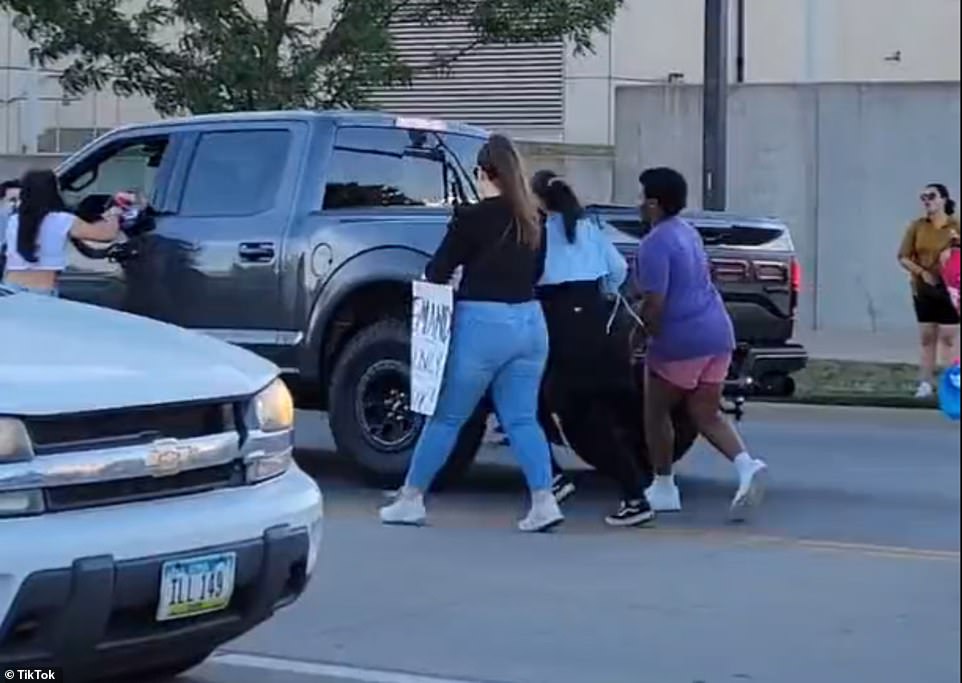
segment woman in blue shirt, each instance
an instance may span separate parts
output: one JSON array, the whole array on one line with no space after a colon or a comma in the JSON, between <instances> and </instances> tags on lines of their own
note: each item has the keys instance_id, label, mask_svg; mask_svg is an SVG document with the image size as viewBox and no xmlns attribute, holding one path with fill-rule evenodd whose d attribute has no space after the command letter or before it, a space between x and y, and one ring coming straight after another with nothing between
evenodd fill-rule
<instances>
[{"instance_id":1,"label":"woman in blue shirt","mask_svg":"<svg viewBox=\"0 0 962 683\"><path fill-rule=\"evenodd\" d=\"M652 521L654 516L644 495L644 477L631 444L619 437L623 432L616 423L621 401L617 388L630 373L630 360L626 351L617 349L607 330L611 307L608 297L617 294L627 275L627 263L602 231L602 224L586 215L572 188L552 171L544 170L535 174L531 185L545 215L546 252L544 272L539 282L538 295L544 310L549 332L549 379L544 390L550 408L561 417L566 432L579 431L577 442L591 445L591 453L582 453L584 459L616 479L621 489L621 502L617 511L605 518L611 526L639 526ZM554 486L556 497L563 498L573 492L573 485L556 466Z\"/></svg>"}]
</instances>

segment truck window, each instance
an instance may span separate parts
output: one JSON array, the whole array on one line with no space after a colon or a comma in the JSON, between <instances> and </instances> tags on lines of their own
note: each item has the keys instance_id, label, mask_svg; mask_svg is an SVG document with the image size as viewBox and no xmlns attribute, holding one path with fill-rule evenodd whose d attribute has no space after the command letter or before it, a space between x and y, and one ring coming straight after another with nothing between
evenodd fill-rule
<instances>
[{"instance_id":1,"label":"truck window","mask_svg":"<svg viewBox=\"0 0 962 683\"><path fill-rule=\"evenodd\" d=\"M244 130L210 132L202 134L195 150L185 185L179 211L180 215L195 217L230 216L246 216L261 213L274 207L291 145L291 132L284 129Z\"/></svg>"},{"instance_id":2,"label":"truck window","mask_svg":"<svg viewBox=\"0 0 962 683\"><path fill-rule=\"evenodd\" d=\"M328 169L324 200L324 209L337 209L365 207L414 206L448 206L455 201L445 180L452 170L446 168L444 152L437 148L437 140L429 134L393 128L342 127L337 132L332 159Z\"/></svg>"},{"instance_id":3,"label":"truck window","mask_svg":"<svg viewBox=\"0 0 962 683\"><path fill-rule=\"evenodd\" d=\"M165 136L157 136L146 139L132 140L111 148L104 154L98 154L88 162L83 162L66 172L60 179L65 200L71 207L77 207L86 199L92 197L107 198L120 191L133 192L149 200L153 200L156 176L168 147L169 139Z\"/></svg>"}]
</instances>

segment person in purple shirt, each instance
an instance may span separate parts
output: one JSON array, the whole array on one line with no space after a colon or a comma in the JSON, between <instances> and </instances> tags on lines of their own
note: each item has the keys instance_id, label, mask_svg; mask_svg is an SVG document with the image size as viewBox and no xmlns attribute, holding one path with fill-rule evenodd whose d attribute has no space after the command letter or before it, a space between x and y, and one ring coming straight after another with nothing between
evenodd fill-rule
<instances>
[{"instance_id":1,"label":"person in purple shirt","mask_svg":"<svg viewBox=\"0 0 962 683\"><path fill-rule=\"evenodd\" d=\"M636 255L635 283L643 298L641 315L650 337L646 356L645 421L648 448L656 478L645 493L653 510L667 512L681 510L680 494L672 473L674 435L670 412L684 401L701 435L735 465L739 484L730 509L732 520L743 520L749 510L760 502L764 492L765 463L750 456L740 436L721 412L722 389L730 368L735 342L732 320L712 280L709 259L698 231L678 215L686 207L688 190L684 176L671 168L652 168L640 174L642 214L653 227L640 244Z\"/></svg>"}]
</instances>

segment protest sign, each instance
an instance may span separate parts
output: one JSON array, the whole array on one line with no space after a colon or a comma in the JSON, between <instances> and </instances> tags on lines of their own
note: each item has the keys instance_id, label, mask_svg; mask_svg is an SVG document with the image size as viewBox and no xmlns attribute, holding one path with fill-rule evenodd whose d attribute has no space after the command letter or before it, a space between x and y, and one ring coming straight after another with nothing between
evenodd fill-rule
<instances>
[{"instance_id":1,"label":"protest sign","mask_svg":"<svg viewBox=\"0 0 962 683\"><path fill-rule=\"evenodd\" d=\"M411 351L411 410L416 413L429 416L434 413L443 380L451 336L453 312L453 290L452 286L435 284L424 281L413 281L413 291Z\"/></svg>"}]
</instances>

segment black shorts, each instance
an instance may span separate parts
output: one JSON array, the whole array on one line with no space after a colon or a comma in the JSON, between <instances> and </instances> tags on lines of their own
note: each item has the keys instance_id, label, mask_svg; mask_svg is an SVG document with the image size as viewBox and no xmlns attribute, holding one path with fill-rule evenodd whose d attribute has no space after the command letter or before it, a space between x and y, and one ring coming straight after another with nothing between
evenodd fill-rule
<instances>
[{"instance_id":1,"label":"black shorts","mask_svg":"<svg viewBox=\"0 0 962 683\"><path fill-rule=\"evenodd\" d=\"M935 324L947 326L960 324L960 316L952 301L947 289L943 286L934 287L929 285L921 284L913 299L917 321L921 324Z\"/></svg>"}]
</instances>

